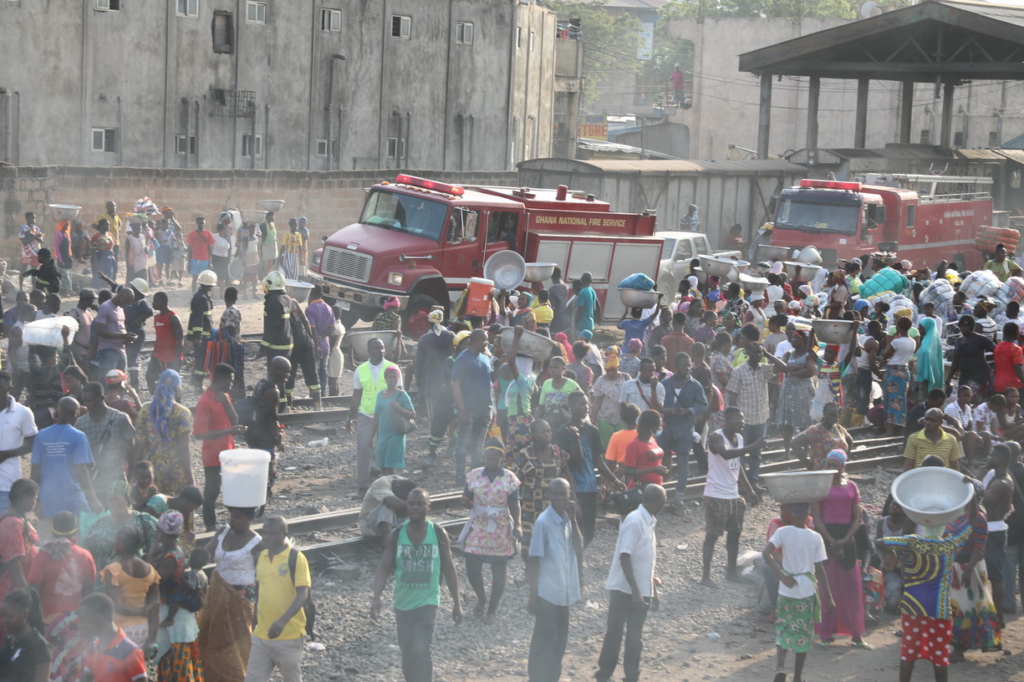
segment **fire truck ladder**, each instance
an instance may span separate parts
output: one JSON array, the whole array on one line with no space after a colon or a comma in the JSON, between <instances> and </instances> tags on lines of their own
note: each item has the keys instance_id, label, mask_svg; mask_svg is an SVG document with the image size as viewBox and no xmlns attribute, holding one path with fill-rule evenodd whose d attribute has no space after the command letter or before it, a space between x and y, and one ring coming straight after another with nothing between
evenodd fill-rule
<instances>
[{"instance_id":1,"label":"fire truck ladder","mask_svg":"<svg viewBox=\"0 0 1024 682\"><path fill-rule=\"evenodd\" d=\"M892 179L900 183L904 189L913 189L918 192L922 203L948 202L955 201L970 201L991 198L990 188L993 184L993 179L989 177L928 175L916 174L892 174Z\"/></svg>"}]
</instances>

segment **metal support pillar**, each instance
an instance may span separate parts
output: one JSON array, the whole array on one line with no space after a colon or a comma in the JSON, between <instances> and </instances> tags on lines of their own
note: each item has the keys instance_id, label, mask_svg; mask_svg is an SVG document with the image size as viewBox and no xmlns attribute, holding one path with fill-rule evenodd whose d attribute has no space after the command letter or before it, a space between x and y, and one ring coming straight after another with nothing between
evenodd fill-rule
<instances>
[{"instance_id":1,"label":"metal support pillar","mask_svg":"<svg viewBox=\"0 0 1024 682\"><path fill-rule=\"evenodd\" d=\"M901 114L899 132L899 144L910 144L912 132L912 121L914 97L914 81L903 81L902 87Z\"/></svg>"},{"instance_id":2,"label":"metal support pillar","mask_svg":"<svg viewBox=\"0 0 1024 682\"><path fill-rule=\"evenodd\" d=\"M809 83L806 140L805 146L808 151L816 151L818 142L818 120L820 85L820 77L811 77Z\"/></svg>"},{"instance_id":3,"label":"metal support pillar","mask_svg":"<svg viewBox=\"0 0 1024 682\"><path fill-rule=\"evenodd\" d=\"M769 153L770 126L771 121L772 75L767 73L762 73L760 76L760 93L759 116L758 131L757 154L757 159L768 159Z\"/></svg>"},{"instance_id":4,"label":"metal support pillar","mask_svg":"<svg viewBox=\"0 0 1024 682\"><path fill-rule=\"evenodd\" d=\"M952 82L945 82L943 90L943 103L941 124L940 145L945 148L949 148L951 144L952 129L953 105L955 87Z\"/></svg>"},{"instance_id":5,"label":"metal support pillar","mask_svg":"<svg viewBox=\"0 0 1024 682\"><path fill-rule=\"evenodd\" d=\"M868 105L869 79L858 79L857 95L854 148L862 149L866 147L866 134Z\"/></svg>"}]
</instances>

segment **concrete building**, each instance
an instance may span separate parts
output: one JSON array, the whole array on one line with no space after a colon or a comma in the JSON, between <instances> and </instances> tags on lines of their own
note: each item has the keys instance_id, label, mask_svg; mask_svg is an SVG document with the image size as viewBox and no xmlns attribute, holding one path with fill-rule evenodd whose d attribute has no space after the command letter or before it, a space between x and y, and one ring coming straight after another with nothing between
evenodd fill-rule
<instances>
[{"instance_id":1,"label":"concrete building","mask_svg":"<svg viewBox=\"0 0 1024 682\"><path fill-rule=\"evenodd\" d=\"M666 85L656 83L638 91L638 78L632 73L615 74L600 86L601 93L589 113L663 115L666 121L688 128L689 159L739 158L757 146L759 87L756 76L738 71L738 55L850 22L831 19L818 19L690 18L670 21L663 39L693 41L694 55L692 108L685 109L672 106L665 100ZM1024 133L1024 84L1017 82L974 81L957 88L954 96L953 135L953 148L998 147L1002 141ZM785 77L773 84L771 154L783 156L805 147L809 78ZM818 145L819 149L853 147L857 92L857 81L822 79L820 87ZM870 83L865 147L878 148L898 141L901 105L899 84L874 82ZM938 144L942 111L941 93L923 85L914 90L911 142ZM652 149L670 154L669 148L648 145ZM677 130L672 140L683 139Z\"/></svg>"},{"instance_id":2,"label":"concrete building","mask_svg":"<svg viewBox=\"0 0 1024 682\"><path fill-rule=\"evenodd\" d=\"M3 0L0 7L0 103L0 159L12 164L195 168L271 168L305 170L411 168L506 170L521 160L551 155L557 64L573 69L578 44L555 49L559 41L555 14L529 0L51 0ZM558 88L563 95L564 125L574 129L578 73L559 73Z\"/></svg>"}]
</instances>

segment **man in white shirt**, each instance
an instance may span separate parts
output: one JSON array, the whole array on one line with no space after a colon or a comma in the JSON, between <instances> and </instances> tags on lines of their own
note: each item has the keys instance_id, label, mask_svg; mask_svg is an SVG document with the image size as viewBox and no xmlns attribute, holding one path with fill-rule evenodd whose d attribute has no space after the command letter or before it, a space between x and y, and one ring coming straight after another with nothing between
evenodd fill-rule
<instances>
[{"instance_id":1,"label":"man in white shirt","mask_svg":"<svg viewBox=\"0 0 1024 682\"><path fill-rule=\"evenodd\" d=\"M623 660L624 680L639 681L641 655L643 647L642 631L649 610L658 610L659 600L655 579L656 547L655 527L657 514L664 508L666 501L665 488L650 483L645 489L642 505L626 517L620 527L606 587L609 592L609 607L607 627L595 677L598 682L609 682L616 668L624 630L626 639Z\"/></svg>"},{"instance_id":2,"label":"man in white shirt","mask_svg":"<svg viewBox=\"0 0 1024 682\"><path fill-rule=\"evenodd\" d=\"M642 412L649 409L661 412L665 398L665 387L656 379L656 364L652 358L643 358L639 365L639 374L637 378L624 383L620 389L619 404L636 404Z\"/></svg>"},{"instance_id":3,"label":"man in white shirt","mask_svg":"<svg viewBox=\"0 0 1024 682\"><path fill-rule=\"evenodd\" d=\"M12 484L22 477L21 466L21 457L32 452L33 445L37 430L31 410L27 407L18 403L10 394L12 378L8 371L0 371L0 405L5 406L0 412L0 513L6 510L10 503L9 495Z\"/></svg>"},{"instance_id":4,"label":"man in white shirt","mask_svg":"<svg viewBox=\"0 0 1024 682\"><path fill-rule=\"evenodd\" d=\"M530 592L527 610L535 619L528 664L529 682L556 682L560 679L562 662L567 643L569 623L569 607L580 600L581 565L577 560L577 553L583 552L583 540L580 529L575 522L575 507L570 498L570 484L566 479L556 478L549 483L549 507L537 517L532 529L527 570Z\"/></svg>"}]
</instances>

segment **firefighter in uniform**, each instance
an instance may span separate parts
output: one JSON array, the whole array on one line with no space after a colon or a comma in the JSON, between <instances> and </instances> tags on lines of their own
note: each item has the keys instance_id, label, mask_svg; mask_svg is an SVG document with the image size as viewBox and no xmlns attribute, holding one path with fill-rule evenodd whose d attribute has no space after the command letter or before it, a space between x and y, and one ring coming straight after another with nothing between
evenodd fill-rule
<instances>
[{"instance_id":1,"label":"firefighter in uniform","mask_svg":"<svg viewBox=\"0 0 1024 682\"><path fill-rule=\"evenodd\" d=\"M292 400L292 396L298 371L301 367L306 384L314 403L314 410L321 411L321 390L317 368L317 355L319 351L313 341L313 334L307 318L299 303L289 297L291 304L290 323L293 342L293 347L291 355L291 370L286 389L287 402L290 407Z\"/></svg>"},{"instance_id":2,"label":"firefighter in uniform","mask_svg":"<svg viewBox=\"0 0 1024 682\"><path fill-rule=\"evenodd\" d=\"M197 388L201 388L205 374L204 364L205 360L206 344L211 335L213 303L209 293L217 284L217 275L211 270L204 270L197 278L198 288L191 301L188 328L189 337L193 344L195 357L193 369L193 383Z\"/></svg>"},{"instance_id":3,"label":"firefighter in uniform","mask_svg":"<svg viewBox=\"0 0 1024 682\"><path fill-rule=\"evenodd\" d=\"M268 373L271 371L274 358L279 357L290 359L293 348L293 333L290 321L292 305L291 298L286 294L284 276L276 270L267 274L262 283L265 294L264 309L264 328L258 355L267 357ZM282 397L286 395L284 381L277 385Z\"/></svg>"}]
</instances>

